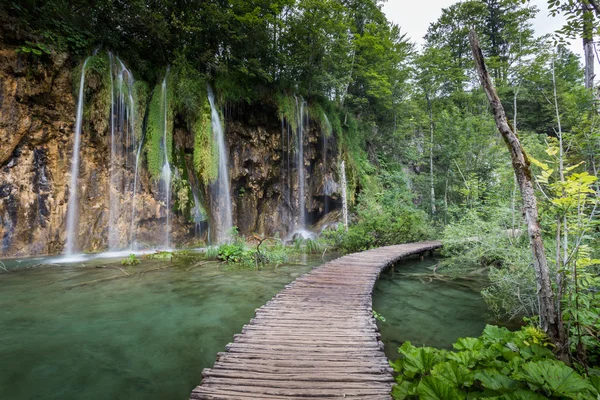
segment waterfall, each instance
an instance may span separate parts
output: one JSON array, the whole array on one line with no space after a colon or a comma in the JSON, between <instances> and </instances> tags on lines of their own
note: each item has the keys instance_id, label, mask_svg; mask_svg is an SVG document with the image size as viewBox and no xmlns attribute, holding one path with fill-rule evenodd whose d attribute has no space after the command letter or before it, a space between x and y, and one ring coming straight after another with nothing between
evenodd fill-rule
<instances>
[{"instance_id":1,"label":"waterfall","mask_svg":"<svg viewBox=\"0 0 600 400\"><path fill-rule=\"evenodd\" d=\"M202 222L205 221L205 216L199 199L198 192L195 186L192 186L192 191L194 203L194 207L192 211L192 216L194 220L195 228L195 237L199 237L202 236Z\"/></svg>"},{"instance_id":2,"label":"waterfall","mask_svg":"<svg viewBox=\"0 0 600 400\"><path fill-rule=\"evenodd\" d=\"M143 136L139 143L138 148L135 159L134 180L132 199L130 231L129 241L130 245L130 249L135 249L136 245L135 243L136 239L136 227L135 223L136 219L136 199L138 183L139 167L139 163L141 154L143 147Z\"/></svg>"},{"instance_id":3,"label":"waterfall","mask_svg":"<svg viewBox=\"0 0 600 400\"><path fill-rule=\"evenodd\" d=\"M211 190L213 193L213 203L217 204L213 209L216 219L215 230L217 243L222 243L229 240L230 232L232 225L232 211L228 170L228 159L224 139L224 133L219 114L215 106L214 95L211 88L208 86L208 97L211 108L211 120L213 135L213 139L217 142L219 157L218 175L217 182L211 186Z\"/></svg>"},{"instance_id":4,"label":"waterfall","mask_svg":"<svg viewBox=\"0 0 600 400\"><path fill-rule=\"evenodd\" d=\"M110 125L111 135L110 147L111 151L109 189L109 211L108 242L109 250L114 251L123 248L125 244L121 239L122 234L131 242L133 235L133 220L128 235L126 229L129 225L125 221L125 206L129 199L131 203L132 215L135 215L135 194L137 185L138 163L141 146L141 141L138 141L135 129L135 120L136 112L133 94L134 88L134 79L132 74L118 57L114 57L109 51L110 78L111 86Z\"/></svg>"},{"instance_id":5,"label":"waterfall","mask_svg":"<svg viewBox=\"0 0 600 400\"><path fill-rule=\"evenodd\" d=\"M71 162L71 172L69 192L69 197L67 209L67 235L64 253L68 255L72 255L76 244L76 240L75 236L78 231L78 227L76 227L78 220L77 184L79 172L79 168L81 137L83 110L85 75L86 66L90 58L89 56L84 62L81 73L78 99L73 152Z\"/></svg>"},{"instance_id":6,"label":"waterfall","mask_svg":"<svg viewBox=\"0 0 600 400\"><path fill-rule=\"evenodd\" d=\"M331 135L332 129L331 125L326 114L323 114L325 125L322 129L322 156L323 174L323 178L324 182L327 182L327 161L328 139L329 135ZM324 183L324 190L323 188L324 196L324 204L323 215L327 214L329 211L329 194L326 189L326 183Z\"/></svg>"},{"instance_id":7,"label":"waterfall","mask_svg":"<svg viewBox=\"0 0 600 400\"><path fill-rule=\"evenodd\" d=\"M343 218L344 222L345 230L348 231L348 216L347 193L347 185L345 167L345 161L342 161L340 168L340 175L342 195Z\"/></svg>"},{"instance_id":8,"label":"waterfall","mask_svg":"<svg viewBox=\"0 0 600 400\"><path fill-rule=\"evenodd\" d=\"M164 161L161 174L161 182L165 195L166 214L165 235L165 240L164 245L165 249L170 249L170 236L171 192L171 182L172 180L170 163L169 162L169 149L167 137L168 135L168 108L167 85L166 76L162 83L162 97L161 97L164 110L164 116L163 145Z\"/></svg>"},{"instance_id":9,"label":"waterfall","mask_svg":"<svg viewBox=\"0 0 600 400\"><path fill-rule=\"evenodd\" d=\"M305 114L304 110L306 104L302 97L299 103L297 97L295 97L296 103L296 117L297 123L296 140L296 161L298 177L298 214L297 218L298 224L295 229L301 231L305 230L306 224L305 211L306 213L305 196L305 176L304 153L304 132Z\"/></svg>"}]
</instances>

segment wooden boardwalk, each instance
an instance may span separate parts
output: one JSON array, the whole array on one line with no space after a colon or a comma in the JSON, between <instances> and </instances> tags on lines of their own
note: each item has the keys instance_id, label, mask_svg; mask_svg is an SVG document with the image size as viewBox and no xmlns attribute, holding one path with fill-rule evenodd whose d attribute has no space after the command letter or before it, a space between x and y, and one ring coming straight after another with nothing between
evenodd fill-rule
<instances>
[{"instance_id":1,"label":"wooden boardwalk","mask_svg":"<svg viewBox=\"0 0 600 400\"><path fill-rule=\"evenodd\" d=\"M404 257L441 247L441 242L433 241L385 247L348 255L329 262L298 278L257 311L255 316L226 348L227 352L219 353L214 367L203 371L202 383L192 391L191 399L305 399L335 398L390 399L390 392L394 381L372 313L372 293L375 282L383 269Z\"/></svg>"}]
</instances>

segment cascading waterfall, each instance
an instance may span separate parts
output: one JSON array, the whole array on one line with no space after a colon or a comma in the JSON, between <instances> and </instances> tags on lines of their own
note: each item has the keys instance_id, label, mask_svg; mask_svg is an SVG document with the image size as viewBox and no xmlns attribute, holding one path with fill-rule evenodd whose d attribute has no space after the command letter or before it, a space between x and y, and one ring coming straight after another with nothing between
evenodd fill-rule
<instances>
[{"instance_id":1,"label":"cascading waterfall","mask_svg":"<svg viewBox=\"0 0 600 400\"><path fill-rule=\"evenodd\" d=\"M135 118L136 112L133 94L134 88L134 79L132 74L120 59L109 53L111 88L110 122L111 138L111 148L109 200L110 204L109 209L108 244L111 251L118 250L127 245L121 239L122 235L131 243L133 235L133 223L129 226L131 230L128 235L125 228L129 225L125 222L125 212L126 198L131 200L132 215L135 215L135 194L137 183L138 165L141 143L138 139L135 130Z\"/></svg>"},{"instance_id":2,"label":"cascading waterfall","mask_svg":"<svg viewBox=\"0 0 600 400\"><path fill-rule=\"evenodd\" d=\"M348 216L347 193L347 183L346 178L345 161L342 161L340 168L340 172L342 196L343 219L345 230L348 231Z\"/></svg>"},{"instance_id":3,"label":"cascading waterfall","mask_svg":"<svg viewBox=\"0 0 600 400\"><path fill-rule=\"evenodd\" d=\"M79 172L79 168L81 137L83 113L84 90L85 80L85 70L90 57L88 57L84 62L81 73L78 99L73 152L71 162L71 172L69 192L69 197L67 209L66 243L64 251L65 255L72 255L76 245L76 231L78 231L78 227L76 227L78 220L77 183Z\"/></svg>"},{"instance_id":4,"label":"cascading waterfall","mask_svg":"<svg viewBox=\"0 0 600 400\"><path fill-rule=\"evenodd\" d=\"M306 227L306 222L305 187L305 176L304 153L304 138L305 116L308 121L307 115L305 115L305 107L306 103L301 96L299 102L296 96L296 119L297 123L296 138L296 162L298 178L298 195L297 222L296 231L304 231Z\"/></svg>"},{"instance_id":5,"label":"cascading waterfall","mask_svg":"<svg viewBox=\"0 0 600 400\"><path fill-rule=\"evenodd\" d=\"M136 249L136 224L135 226L136 218L136 198L138 186L139 167L139 163L142 150L143 146L144 137L142 136L137 149L135 160L134 179L132 199L130 231L129 241L130 245L130 249Z\"/></svg>"},{"instance_id":6,"label":"cascading waterfall","mask_svg":"<svg viewBox=\"0 0 600 400\"><path fill-rule=\"evenodd\" d=\"M213 201L214 205L213 210L216 219L215 230L217 243L227 242L230 238L230 233L232 226L232 211L228 170L228 161L227 152L225 147L223 127L220 118L219 114L215 106L214 94L209 86L208 89L208 97L211 109L211 120L213 136L217 143L219 156L218 177L216 183L211 186L211 190L213 194Z\"/></svg>"},{"instance_id":7,"label":"cascading waterfall","mask_svg":"<svg viewBox=\"0 0 600 400\"><path fill-rule=\"evenodd\" d=\"M292 209L291 198L291 156L293 150L290 139L291 137L291 130L290 126L286 121L284 117L281 117L281 139L282 165L281 172L282 185L284 192L284 202L288 209ZM289 229L293 228L293 221L290 221Z\"/></svg>"},{"instance_id":8,"label":"cascading waterfall","mask_svg":"<svg viewBox=\"0 0 600 400\"><path fill-rule=\"evenodd\" d=\"M326 114L323 114L325 122L325 126L322 129L322 149L323 171L323 177L325 181L327 181L326 177L327 171L327 160L328 142L328 138L332 131L332 127ZM326 215L329 211L329 192L328 194L325 186L324 191L324 207L323 211Z\"/></svg>"},{"instance_id":9,"label":"cascading waterfall","mask_svg":"<svg viewBox=\"0 0 600 400\"><path fill-rule=\"evenodd\" d=\"M169 161L168 133L168 108L167 85L166 76L161 85L164 122L163 139L162 148L163 146L164 161L161 173L161 183L163 191L165 195L165 206L166 212L165 234L164 249L170 249L170 236L171 192L171 184L172 180L171 167Z\"/></svg>"}]
</instances>

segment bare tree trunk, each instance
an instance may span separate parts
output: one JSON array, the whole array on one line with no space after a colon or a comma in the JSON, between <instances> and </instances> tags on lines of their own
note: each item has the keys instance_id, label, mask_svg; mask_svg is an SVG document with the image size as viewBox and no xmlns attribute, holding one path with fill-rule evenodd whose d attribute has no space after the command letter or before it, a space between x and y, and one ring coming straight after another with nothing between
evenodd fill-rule
<instances>
[{"instance_id":1,"label":"bare tree trunk","mask_svg":"<svg viewBox=\"0 0 600 400\"><path fill-rule=\"evenodd\" d=\"M426 97L429 116L430 134L430 147L429 151L430 175L430 182L431 204L431 212L433 216L436 212L434 183L433 158L434 138L434 127L432 106L430 98L426 92Z\"/></svg>"},{"instance_id":2,"label":"bare tree trunk","mask_svg":"<svg viewBox=\"0 0 600 400\"><path fill-rule=\"evenodd\" d=\"M512 163L522 196L524 212L533 255L533 265L536 275L539 306L540 325L555 346L557 354L564 359L567 351L564 329L556 310L555 298L552 289L549 270L542 238L536 198L532 182L532 177L528 159L517 137L511 128L500 100L492 83L491 78L486 66L484 57L475 31L471 29L469 38L479 77L492 109L496 124L511 154Z\"/></svg>"},{"instance_id":3,"label":"bare tree trunk","mask_svg":"<svg viewBox=\"0 0 600 400\"><path fill-rule=\"evenodd\" d=\"M584 80L586 89L593 89L595 76L594 71L594 62L595 64L594 53L593 35L594 27L594 16L589 6L583 3L583 32L584 64L584 74L585 80Z\"/></svg>"}]
</instances>

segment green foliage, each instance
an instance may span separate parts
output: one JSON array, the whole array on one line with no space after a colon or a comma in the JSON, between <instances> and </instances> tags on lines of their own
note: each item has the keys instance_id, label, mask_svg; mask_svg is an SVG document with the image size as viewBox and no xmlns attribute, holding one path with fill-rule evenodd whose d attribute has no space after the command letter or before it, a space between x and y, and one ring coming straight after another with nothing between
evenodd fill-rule
<instances>
[{"instance_id":1,"label":"green foliage","mask_svg":"<svg viewBox=\"0 0 600 400\"><path fill-rule=\"evenodd\" d=\"M26 40L24 45L19 46L15 51L18 53L29 54L40 57L38 56L48 55L52 53L52 51L50 47L43 43L27 41Z\"/></svg>"},{"instance_id":2,"label":"green foliage","mask_svg":"<svg viewBox=\"0 0 600 400\"><path fill-rule=\"evenodd\" d=\"M207 247L204 254L205 254L205 258L208 260L218 260L219 258L219 247L217 246L211 246Z\"/></svg>"},{"instance_id":3,"label":"green foliage","mask_svg":"<svg viewBox=\"0 0 600 400\"><path fill-rule=\"evenodd\" d=\"M165 152L168 157L170 162L172 162L173 128L173 118L171 98L172 94L167 81L166 90L166 99L162 84L156 85L152 93L147 113L146 139L144 148L149 172L154 179L159 179L165 159ZM166 130L166 150L165 147L165 128ZM167 108L165 111L165 104ZM165 121L165 115L167 120Z\"/></svg>"},{"instance_id":4,"label":"green foliage","mask_svg":"<svg viewBox=\"0 0 600 400\"><path fill-rule=\"evenodd\" d=\"M133 85L133 95L134 103L137 105L134 130L135 135L136 139L140 140L143 136L144 121L150 96L151 94L150 89L147 83L143 81L135 81Z\"/></svg>"},{"instance_id":5,"label":"green foliage","mask_svg":"<svg viewBox=\"0 0 600 400\"><path fill-rule=\"evenodd\" d=\"M318 239L298 237L294 239L294 250L299 253L306 254L322 254L325 250L327 246L325 241Z\"/></svg>"},{"instance_id":6,"label":"green foliage","mask_svg":"<svg viewBox=\"0 0 600 400\"><path fill-rule=\"evenodd\" d=\"M136 256L135 254L130 254L127 258L122 260L121 263L122 265L126 265L130 266L132 265L136 265L140 263L140 261Z\"/></svg>"},{"instance_id":7,"label":"green foliage","mask_svg":"<svg viewBox=\"0 0 600 400\"><path fill-rule=\"evenodd\" d=\"M374 310L371 312L373 313L373 317L378 321L382 322L386 322L386 318Z\"/></svg>"},{"instance_id":8,"label":"green foliage","mask_svg":"<svg viewBox=\"0 0 600 400\"><path fill-rule=\"evenodd\" d=\"M149 259L164 260L172 260L173 256L173 252L167 251L156 251L155 253L147 254L145 257Z\"/></svg>"},{"instance_id":9,"label":"green foliage","mask_svg":"<svg viewBox=\"0 0 600 400\"><path fill-rule=\"evenodd\" d=\"M232 234L232 238L230 242L221 245L215 248L208 248L206 255L207 259L218 259L226 262L230 267L248 269L257 269L267 265L272 265L276 266L289 261L288 255L291 251L285 247L282 241L277 238L265 238L257 247L251 247L238 233L234 227Z\"/></svg>"},{"instance_id":10,"label":"green foliage","mask_svg":"<svg viewBox=\"0 0 600 400\"><path fill-rule=\"evenodd\" d=\"M195 169L202 181L205 185L214 182L218 176L218 150L216 140L213 139L211 120L211 112L209 102L204 102L199 115L192 128L194 135L194 149L193 160Z\"/></svg>"},{"instance_id":11,"label":"green foliage","mask_svg":"<svg viewBox=\"0 0 600 400\"><path fill-rule=\"evenodd\" d=\"M511 332L504 328L487 325L482 335L478 338L460 338L454 345L454 351L442 350L427 347L417 348L406 341L398 350L402 357L391 365L397 373L396 382L392 392L394 399L441 399L448 400L470 398L543 399L589 399L599 395L591 380L555 358L544 333L534 327L523 327L520 331Z\"/></svg>"},{"instance_id":12,"label":"green foliage","mask_svg":"<svg viewBox=\"0 0 600 400\"><path fill-rule=\"evenodd\" d=\"M422 211L415 208L412 204L411 194L406 189L406 182L402 173L398 171L382 173L377 179L381 189L374 193L367 191L362 192L359 196L357 205L355 209L357 221L349 226L348 233L343 237L340 248L343 252L354 252L366 250L370 248L424 240L432 237L435 233L429 222L427 215Z\"/></svg>"}]
</instances>

